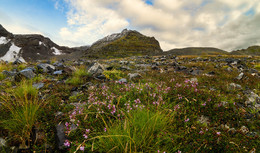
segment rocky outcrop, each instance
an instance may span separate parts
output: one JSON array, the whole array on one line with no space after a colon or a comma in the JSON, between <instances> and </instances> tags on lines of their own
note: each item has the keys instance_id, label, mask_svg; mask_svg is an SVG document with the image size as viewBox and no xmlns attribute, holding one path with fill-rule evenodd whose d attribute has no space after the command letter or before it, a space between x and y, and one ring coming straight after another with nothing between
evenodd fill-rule
<instances>
[{"instance_id":1,"label":"rocky outcrop","mask_svg":"<svg viewBox=\"0 0 260 153\"><path fill-rule=\"evenodd\" d=\"M120 33L113 34L99 40L91 45L91 46L87 51L87 56L92 57L90 56L105 57L123 57L141 55L152 55L157 54L162 52L162 50L158 41L153 37L148 37L136 31L130 30L125 29Z\"/></svg>"},{"instance_id":2,"label":"rocky outcrop","mask_svg":"<svg viewBox=\"0 0 260 153\"><path fill-rule=\"evenodd\" d=\"M29 61L44 60L48 60L58 55L64 55L69 54L76 50L77 49L72 49L67 47L63 47L58 45L53 42L48 38L41 35L31 34L33 35L14 35L6 30L1 24L0 27L0 60L11 62L13 62L17 60L18 59L23 62Z\"/></svg>"}]
</instances>

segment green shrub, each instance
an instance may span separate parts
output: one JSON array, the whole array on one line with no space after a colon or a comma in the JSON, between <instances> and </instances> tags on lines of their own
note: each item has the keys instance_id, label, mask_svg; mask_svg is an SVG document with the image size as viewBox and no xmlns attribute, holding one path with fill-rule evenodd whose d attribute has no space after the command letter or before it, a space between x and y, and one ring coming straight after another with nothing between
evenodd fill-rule
<instances>
[{"instance_id":1,"label":"green shrub","mask_svg":"<svg viewBox=\"0 0 260 153\"><path fill-rule=\"evenodd\" d=\"M106 77L106 78L114 80L118 80L124 77L124 75L121 71L117 70L113 69L115 70L109 71L104 71L103 73Z\"/></svg>"},{"instance_id":2,"label":"green shrub","mask_svg":"<svg viewBox=\"0 0 260 153\"><path fill-rule=\"evenodd\" d=\"M169 120L166 115L160 112L153 112L146 109L138 110L134 111L127 115L125 119L114 124L108 128L104 135L99 136L99 140L98 145L102 152L107 152L152 152L157 151L159 147L164 138L161 137L166 130Z\"/></svg>"}]
</instances>

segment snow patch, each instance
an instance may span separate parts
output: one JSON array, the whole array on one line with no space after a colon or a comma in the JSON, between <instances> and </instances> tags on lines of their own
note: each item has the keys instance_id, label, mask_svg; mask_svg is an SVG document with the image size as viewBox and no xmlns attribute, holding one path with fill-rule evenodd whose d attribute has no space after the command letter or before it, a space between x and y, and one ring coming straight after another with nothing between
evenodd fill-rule
<instances>
[{"instance_id":1,"label":"snow patch","mask_svg":"<svg viewBox=\"0 0 260 153\"><path fill-rule=\"evenodd\" d=\"M21 57L19 57L19 53L21 48L17 47L13 42L12 44L9 49L9 50L4 56L0 58L0 60L11 62L13 62L18 59L22 62L26 63L26 61Z\"/></svg>"},{"instance_id":2,"label":"snow patch","mask_svg":"<svg viewBox=\"0 0 260 153\"><path fill-rule=\"evenodd\" d=\"M39 41L39 46L43 45L46 46L45 43L44 43L41 41Z\"/></svg>"},{"instance_id":3,"label":"snow patch","mask_svg":"<svg viewBox=\"0 0 260 153\"><path fill-rule=\"evenodd\" d=\"M50 48L55 51L52 53L55 55L62 55L63 53L61 51L54 47Z\"/></svg>"},{"instance_id":4,"label":"snow patch","mask_svg":"<svg viewBox=\"0 0 260 153\"><path fill-rule=\"evenodd\" d=\"M6 44L11 40L9 40L5 37L0 37L0 45L2 44Z\"/></svg>"},{"instance_id":5,"label":"snow patch","mask_svg":"<svg viewBox=\"0 0 260 153\"><path fill-rule=\"evenodd\" d=\"M109 35L93 43L92 45L99 44L97 43L111 42L120 38L126 35L133 30L129 30L125 29L120 33L117 33Z\"/></svg>"}]
</instances>

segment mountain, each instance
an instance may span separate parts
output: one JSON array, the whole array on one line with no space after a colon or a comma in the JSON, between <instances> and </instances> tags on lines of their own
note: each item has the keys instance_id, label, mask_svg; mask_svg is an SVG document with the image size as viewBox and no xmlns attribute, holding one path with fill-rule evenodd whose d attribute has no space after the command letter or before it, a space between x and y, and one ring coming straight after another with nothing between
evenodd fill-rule
<instances>
[{"instance_id":1,"label":"mountain","mask_svg":"<svg viewBox=\"0 0 260 153\"><path fill-rule=\"evenodd\" d=\"M174 49L167 51L166 51L161 54L166 55L171 54L174 55L218 55L227 54L229 53L225 51L220 49L209 47L187 47L189 48Z\"/></svg>"},{"instance_id":2,"label":"mountain","mask_svg":"<svg viewBox=\"0 0 260 153\"><path fill-rule=\"evenodd\" d=\"M148 37L138 32L137 31L124 29L121 33L118 33L107 36L104 38L99 40L91 45L89 49L87 51L86 56L91 57L99 57L103 58L114 57L124 57L131 56L148 55L152 55L156 54L161 53L163 52L158 41L153 37Z\"/></svg>"},{"instance_id":3,"label":"mountain","mask_svg":"<svg viewBox=\"0 0 260 153\"><path fill-rule=\"evenodd\" d=\"M30 35L15 35L9 32L1 25L0 26L0 60L6 61L13 62L18 59L23 62L29 61L42 60L48 60L58 55L62 55L69 54L74 51L77 49L73 49L66 47L60 46L51 41L50 39L41 35L34 34Z\"/></svg>"},{"instance_id":4,"label":"mountain","mask_svg":"<svg viewBox=\"0 0 260 153\"><path fill-rule=\"evenodd\" d=\"M243 49L235 51L233 51L229 54L236 55L251 55L260 56L260 46L251 46L246 49Z\"/></svg>"}]
</instances>

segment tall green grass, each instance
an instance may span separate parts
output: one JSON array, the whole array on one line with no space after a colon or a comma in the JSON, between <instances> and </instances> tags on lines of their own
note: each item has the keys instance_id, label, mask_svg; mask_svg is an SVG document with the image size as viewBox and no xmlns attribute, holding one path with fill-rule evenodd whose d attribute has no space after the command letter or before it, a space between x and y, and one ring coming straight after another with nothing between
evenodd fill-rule
<instances>
[{"instance_id":1,"label":"tall green grass","mask_svg":"<svg viewBox=\"0 0 260 153\"><path fill-rule=\"evenodd\" d=\"M139 109L128 114L124 120L121 120L108 127L107 132L100 136L99 137L98 147L104 152L116 152L120 153L125 152L156 152L165 138L161 137L167 130L169 125L170 118L165 115L164 113L160 112L155 112L144 109L141 110Z\"/></svg>"},{"instance_id":2,"label":"tall green grass","mask_svg":"<svg viewBox=\"0 0 260 153\"><path fill-rule=\"evenodd\" d=\"M37 89L34 88L30 82L29 83L24 81L20 85L20 86L15 89L10 90L4 95L0 96L0 98L3 102L2 101L2 106L9 115L4 120L3 118L0 122L1 127L9 131L12 137L11 139L20 142L21 146L25 148L29 145L30 145L30 140L31 132L33 127L37 123L38 113L39 111L44 105L43 101L38 98L38 93Z\"/></svg>"}]
</instances>

